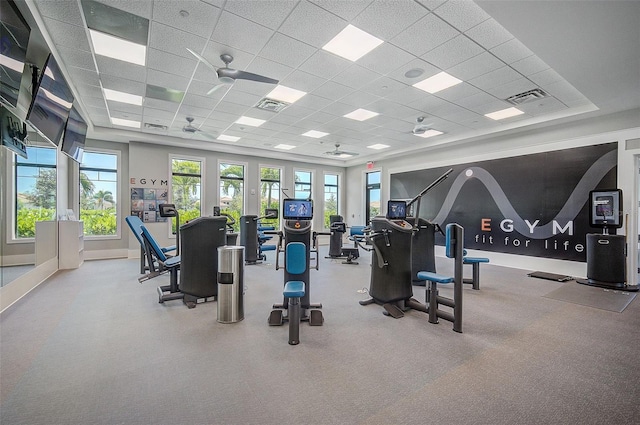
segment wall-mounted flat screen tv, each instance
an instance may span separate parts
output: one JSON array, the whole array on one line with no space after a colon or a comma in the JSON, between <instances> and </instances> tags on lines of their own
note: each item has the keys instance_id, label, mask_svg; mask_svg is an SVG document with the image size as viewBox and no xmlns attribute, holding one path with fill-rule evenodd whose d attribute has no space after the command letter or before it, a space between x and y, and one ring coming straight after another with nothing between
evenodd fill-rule
<instances>
[{"instance_id":1,"label":"wall-mounted flat screen tv","mask_svg":"<svg viewBox=\"0 0 640 425\"><path fill-rule=\"evenodd\" d=\"M82 155L84 151L85 142L87 130L87 124L78 112L75 107L72 107L65 128L62 140L61 151L66 154L74 160L80 163L82 160Z\"/></svg>"},{"instance_id":2,"label":"wall-mounted flat screen tv","mask_svg":"<svg viewBox=\"0 0 640 425\"><path fill-rule=\"evenodd\" d=\"M0 53L0 97L3 102L12 107L17 107L22 77L26 60L27 50L30 34L30 27L26 22L13 1L9 0L2 0L0 3L0 32L1 36Z\"/></svg>"},{"instance_id":3,"label":"wall-mounted flat screen tv","mask_svg":"<svg viewBox=\"0 0 640 425\"><path fill-rule=\"evenodd\" d=\"M74 97L53 55L49 54L44 66L41 72L34 96L29 109L26 120L38 133L58 147L74 100Z\"/></svg>"}]
</instances>

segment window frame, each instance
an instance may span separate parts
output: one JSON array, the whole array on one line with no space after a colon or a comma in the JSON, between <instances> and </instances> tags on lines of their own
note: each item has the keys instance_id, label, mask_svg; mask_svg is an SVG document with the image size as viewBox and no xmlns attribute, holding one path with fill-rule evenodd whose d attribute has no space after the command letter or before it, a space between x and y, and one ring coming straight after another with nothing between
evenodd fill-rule
<instances>
[{"instance_id":1,"label":"window frame","mask_svg":"<svg viewBox=\"0 0 640 425\"><path fill-rule=\"evenodd\" d=\"M116 157L116 189L118 192L116 195L116 235L84 235L84 240L117 240L122 238L122 228L121 224L122 218L122 203L127 201L123 194L121 194L122 190L121 159L121 151L117 150L107 149L92 147L85 147L84 153L93 153L115 155ZM82 171L81 164L77 162L77 176L75 179L76 183L78 213L77 215L80 220L80 172Z\"/></svg>"},{"instance_id":2,"label":"window frame","mask_svg":"<svg viewBox=\"0 0 640 425\"><path fill-rule=\"evenodd\" d=\"M243 184L243 195L242 210L240 216L245 215L247 208L247 176L249 168L248 162L239 161L235 160L230 160L219 158L217 162L217 187L218 205L222 210L221 201L221 164L236 165L243 167L243 176L242 180ZM237 180L241 179L233 178Z\"/></svg>"},{"instance_id":3,"label":"window frame","mask_svg":"<svg viewBox=\"0 0 640 425\"><path fill-rule=\"evenodd\" d=\"M279 169L279 179L278 186L279 184L278 193L278 217L277 221L279 230L282 225L282 214L281 210L283 197L282 191L283 183L284 171L284 167L275 165L265 164L258 164L259 187L260 193L259 205L261 206L262 198L261 190L263 181L262 178L262 169L266 168L275 169ZM258 211L258 216L262 216L264 213L264 211Z\"/></svg>"},{"instance_id":4,"label":"window frame","mask_svg":"<svg viewBox=\"0 0 640 425\"><path fill-rule=\"evenodd\" d=\"M326 213L326 197L327 193L326 188L329 187L335 187L336 189L335 193L336 199L336 214L341 216L341 208L340 195L342 178L342 174L338 172L324 171L323 174L323 228L328 229L327 227L324 227L324 217ZM337 180L336 184L326 185L326 176L336 176Z\"/></svg>"},{"instance_id":5,"label":"window frame","mask_svg":"<svg viewBox=\"0 0 640 425\"><path fill-rule=\"evenodd\" d=\"M168 160L168 172L169 176L168 181L168 190L170 194L170 201L174 203L173 194L173 161L176 160L195 161L200 162L200 217L202 217L205 203L205 196L206 190L205 186L206 182L206 158L204 157L189 155L174 154L170 153ZM173 233L173 219L168 219L166 224L169 239L175 239L177 235Z\"/></svg>"},{"instance_id":6,"label":"window frame","mask_svg":"<svg viewBox=\"0 0 640 425\"><path fill-rule=\"evenodd\" d=\"M301 199L296 197L296 184L298 184L296 181L295 176L296 178L296 173L300 172L309 173L310 175L310 183L301 183L305 185L309 185L310 194L309 192L309 199L313 200L314 198L314 189L313 191L315 175L315 170L307 169L294 169L293 172L293 192L294 198L299 199Z\"/></svg>"},{"instance_id":7,"label":"window frame","mask_svg":"<svg viewBox=\"0 0 640 425\"><path fill-rule=\"evenodd\" d=\"M7 182L11 182L7 187L6 202L9 207L9 220L6 220L6 244L14 244L35 243L35 237L23 238L16 237L17 229L17 167L17 161L18 155L10 151L6 156ZM55 150L55 166L45 166L45 168L52 168L56 170L56 212L55 216L52 220L58 220L58 182L59 152L55 147L48 144L43 144L36 142L30 148L41 148Z\"/></svg>"}]
</instances>

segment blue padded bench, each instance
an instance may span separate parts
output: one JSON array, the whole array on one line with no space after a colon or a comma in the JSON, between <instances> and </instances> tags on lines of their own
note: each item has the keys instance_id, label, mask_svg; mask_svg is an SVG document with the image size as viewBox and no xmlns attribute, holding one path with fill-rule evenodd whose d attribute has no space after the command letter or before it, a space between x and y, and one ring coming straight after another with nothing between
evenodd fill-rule
<instances>
[{"instance_id":1,"label":"blue padded bench","mask_svg":"<svg viewBox=\"0 0 640 425\"><path fill-rule=\"evenodd\" d=\"M299 330L301 309L300 300L305 294L305 282L296 280L287 281L284 287L283 294L288 300L289 342L290 346L299 344ZM288 273L294 275L300 274L304 273L306 269L307 255L306 245L301 242L291 242L287 244L285 254L285 266Z\"/></svg>"},{"instance_id":2,"label":"blue padded bench","mask_svg":"<svg viewBox=\"0 0 640 425\"><path fill-rule=\"evenodd\" d=\"M472 284L472 288L475 290L479 290L480 268L480 263L489 263L489 259L484 257L470 257L466 256L467 252L465 249L463 252L463 264L468 266L468 264L472 265L472 279L463 279L463 283L467 283Z\"/></svg>"},{"instance_id":3,"label":"blue padded bench","mask_svg":"<svg viewBox=\"0 0 640 425\"><path fill-rule=\"evenodd\" d=\"M449 321L453 322L453 330L460 333L462 332L462 287L463 279L462 275L463 257L463 248L464 234L463 229L459 224L451 223L446 226L445 243L445 252L447 257L454 259L454 276L450 276L428 271L420 271L416 274L418 279L430 282L426 292L426 299L430 323L438 323L438 318L442 318ZM437 284L449 284L454 283L454 295L453 299L438 295ZM439 310L439 304L452 308L453 312Z\"/></svg>"},{"instance_id":4,"label":"blue padded bench","mask_svg":"<svg viewBox=\"0 0 640 425\"><path fill-rule=\"evenodd\" d=\"M169 257L165 254L144 225L141 225L142 236L147 249L160 264L170 272L170 284L168 285L158 287L159 301L161 303L168 300L183 299L185 295L179 292L178 283L178 271L180 267L181 257L179 256Z\"/></svg>"},{"instance_id":5,"label":"blue padded bench","mask_svg":"<svg viewBox=\"0 0 640 425\"><path fill-rule=\"evenodd\" d=\"M140 259L140 274L144 274L149 269L149 274L139 279L141 282L157 276L162 273L154 269L153 264L146 264L147 254L144 240L142 236L142 231L143 221L137 216L133 215L125 217L125 220L129 226L132 232L140 244L141 248ZM176 245L159 248L165 253L176 250Z\"/></svg>"}]
</instances>

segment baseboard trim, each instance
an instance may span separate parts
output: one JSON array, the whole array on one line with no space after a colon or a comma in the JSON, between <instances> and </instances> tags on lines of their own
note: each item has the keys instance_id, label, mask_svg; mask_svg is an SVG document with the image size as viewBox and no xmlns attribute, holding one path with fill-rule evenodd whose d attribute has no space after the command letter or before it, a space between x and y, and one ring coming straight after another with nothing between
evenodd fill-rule
<instances>
[{"instance_id":1,"label":"baseboard trim","mask_svg":"<svg viewBox=\"0 0 640 425\"><path fill-rule=\"evenodd\" d=\"M9 284L0 288L0 314L8 308L46 280L58 271L58 256L48 260L21 276L17 278Z\"/></svg>"}]
</instances>

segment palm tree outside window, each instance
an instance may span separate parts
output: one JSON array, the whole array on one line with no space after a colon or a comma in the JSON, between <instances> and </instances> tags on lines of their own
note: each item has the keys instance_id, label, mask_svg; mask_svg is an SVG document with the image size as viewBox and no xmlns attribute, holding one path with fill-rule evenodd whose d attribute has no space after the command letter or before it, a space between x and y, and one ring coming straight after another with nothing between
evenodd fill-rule
<instances>
[{"instance_id":1,"label":"palm tree outside window","mask_svg":"<svg viewBox=\"0 0 640 425\"><path fill-rule=\"evenodd\" d=\"M234 226L235 231L239 230L240 217L244 212L244 166L238 164L220 163L220 207L221 213L231 216L236 222Z\"/></svg>"},{"instance_id":2,"label":"palm tree outside window","mask_svg":"<svg viewBox=\"0 0 640 425\"><path fill-rule=\"evenodd\" d=\"M118 154L85 150L79 170L80 213L78 218L83 221L84 236L116 236L118 232L117 202L118 190L118 173L117 169L118 159Z\"/></svg>"}]
</instances>

